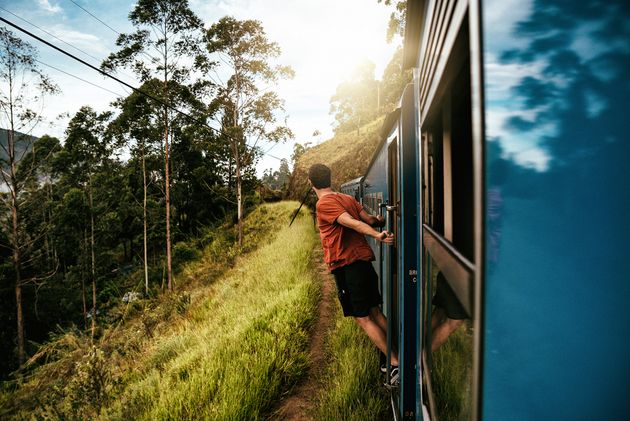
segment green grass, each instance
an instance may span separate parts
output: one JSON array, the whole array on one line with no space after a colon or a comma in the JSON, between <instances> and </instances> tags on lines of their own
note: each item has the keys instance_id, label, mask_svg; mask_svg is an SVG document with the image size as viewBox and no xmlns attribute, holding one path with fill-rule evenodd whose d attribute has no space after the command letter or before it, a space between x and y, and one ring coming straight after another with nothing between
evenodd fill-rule
<instances>
[{"instance_id":1,"label":"green grass","mask_svg":"<svg viewBox=\"0 0 630 421\"><path fill-rule=\"evenodd\" d=\"M135 303L133 311L117 325L104 327L102 336L94 344L80 331L64 332L40 350L39 365L15 383L2 385L0 392L0 419L190 420L195 419L230 420L266 419L278 403L307 372L309 331L314 321L320 291L310 253L319 245L310 216L305 210L289 229L288 222L298 203L282 202L262 206L253 211L245 222L246 245L240 257L224 234L211 234L200 259L182 267L178 292ZM330 364L314 416L321 420L377 420L387 409L387 400L378 369L378 354L367 338L350 319L344 319L337 307L336 319L327 346Z\"/></svg>"},{"instance_id":2,"label":"green grass","mask_svg":"<svg viewBox=\"0 0 630 421\"><path fill-rule=\"evenodd\" d=\"M289 229L288 222L298 203L284 202L260 207L249 216L246 227L246 254L238 258L233 269L226 268L222 277L201 280L207 273L216 271L218 262L230 261L231 248L225 260L218 259L216 242L211 240L199 262L188 264L183 270L194 289L164 296L138 310L136 317L119 326L106 329L101 340L92 347L80 333L68 332L58 341L49 345L48 355L55 354L50 363L41 365L27 378L0 393L1 417L53 419L218 419L222 420L259 419L305 374L308 362L308 332L314 318L319 295L318 283L314 282L310 256L317 240L310 217L304 211Z\"/></svg>"},{"instance_id":3,"label":"green grass","mask_svg":"<svg viewBox=\"0 0 630 421\"><path fill-rule=\"evenodd\" d=\"M379 369L378 353L367 337L350 318L344 318L338 305L335 320L328 339L327 350L331 363L323 380L324 384L315 415L314 420L353 420L360 421L385 419L388 409L388 396L382 383L383 379Z\"/></svg>"},{"instance_id":4,"label":"green grass","mask_svg":"<svg viewBox=\"0 0 630 421\"><path fill-rule=\"evenodd\" d=\"M156 343L149 357L154 369L137 381L130 383L117 399L116 404L104 411L103 418L121 419L126 418L159 420L176 419L258 419L265 410L306 371L308 330L313 319L318 296L318 290L308 267L315 238L310 220L302 216L291 228L280 228L275 239L245 258L190 311L188 319L178 331Z\"/></svg>"}]
</instances>

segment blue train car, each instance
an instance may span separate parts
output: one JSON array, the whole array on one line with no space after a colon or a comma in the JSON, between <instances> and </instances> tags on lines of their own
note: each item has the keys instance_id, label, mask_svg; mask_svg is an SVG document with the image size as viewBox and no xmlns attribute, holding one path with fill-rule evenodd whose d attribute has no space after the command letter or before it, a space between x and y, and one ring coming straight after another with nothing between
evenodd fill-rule
<instances>
[{"instance_id":1,"label":"blue train car","mask_svg":"<svg viewBox=\"0 0 630 421\"><path fill-rule=\"evenodd\" d=\"M630 96L630 5L626 2L568 2L557 0L508 1L408 0L404 64L414 71L414 81L404 91L399 107L384 123L381 143L362 181L363 204L370 213L387 215L387 228L397 236L394 246L374 246L389 327L388 345L401 353L401 384L392 390L392 408L396 419L437 420L626 419L630 411L625 385L630 376L630 342L627 338L630 314L624 306L630 299L630 280L625 264L630 233L630 172L626 163L630 153L626 115ZM436 288L449 290L465 320L439 349L431 353L436 323L433 302Z\"/></svg>"},{"instance_id":2,"label":"blue train car","mask_svg":"<svg viewBox=\"0 0 630 421\"><path fill-rule=\"evenodd\" d=\"M349 181L345 183L340 186L340 191L343 193L351 196L361 203L362 203L363 190L363 177L359 177Z\"/></svg>"}]
</instances>

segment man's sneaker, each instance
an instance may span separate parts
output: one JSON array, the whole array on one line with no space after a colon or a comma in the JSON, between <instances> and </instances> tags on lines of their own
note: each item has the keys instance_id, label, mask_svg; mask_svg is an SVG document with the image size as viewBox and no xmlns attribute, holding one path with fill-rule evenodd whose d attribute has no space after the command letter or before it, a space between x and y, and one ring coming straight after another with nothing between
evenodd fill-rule
<instances>
[{"instance_id":1,"label":"man's sneaker","mask_svg":"<svg viewBox=\"0 0 630 421\"><path fill-rule=\"evenodd\" d=\"M388 364L384 363L380 365L380 371L385 374L387 373L387 365ZM395 366L393 364L391 367L393 371L394 367L396 369L398 369L398 366Z\"/></svg>"},{"instance_id":2,"label":"man's sneaker","mask_svg":"<svg viewBox=\"0 0 630 421\"><path fill-rule=\"evenodd\" d=\"M392 386L397 386L399 383L399 367L397 366L392 366L391 372L390 375L390 380L389 384Z\"/></svg>"}]
</instances>

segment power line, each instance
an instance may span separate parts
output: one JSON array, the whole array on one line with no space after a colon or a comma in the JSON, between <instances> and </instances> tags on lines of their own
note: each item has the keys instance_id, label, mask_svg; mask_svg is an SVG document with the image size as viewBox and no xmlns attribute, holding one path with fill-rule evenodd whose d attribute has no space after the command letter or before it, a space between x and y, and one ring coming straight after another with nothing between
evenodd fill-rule
<instances>
[{"instance_id":1,"label":"power line","mask_svg":"<svg viewBox=\"0 0 630 421\"><path fill-rule=\"evenodd\" d=\"M118 98L122 98L125 96L106 88L101 86L70 73L37 59L33 59L43 65L65 74L76 79L93 86L113 94Z\"/></svg>"},{"instance_id":2,"label":"power line","mask_svg":"<svg viewBox=\"0 0 630 421\"><path fill-rule=\"evenodd\" d=\"M85 12L95 19L108 28L115 33L119 35L121 34L120 32L113 28L103 21L96 16L80 5L74 1L72 0L68 0L70 1Z\"/></svg>"},{"instance_id":3,"label":"power line","mask_svg":"<svg viewBox=\"0 0 630 421\"><path fill-rule=\"evenodd\" d=\"M89 11L74 1L72 0L68 0L70 1L93 18L112 31L118 35L122 35L122 33L115 29L99 18L94 14ZM151 60L153 59L149 54L143 51L140 53L143 54L143 55Z\"/></svg>"},{"instance_id":4,"label":"power line","mask_svg":"<svg viewBox=\"0 0 630 421\"><path fill-rule=\"evenodd\" d=\"M82 53L100 63L102 60L75 46L67 42L48 31L35 24L8 10L0 6L0 9L8 13L34 27L63 43L76 50ZM131 79L135 79L128 75L129 74L121 73Z\"/></svg>"},{"instance_id":5,"label":"power line","mask_svg":"<svg viewBox=\"0 0 630 421\"><path fill-rule=\"evenodd\" d=\"M1 21L9 25L30 36L65 55L98 72L105 76L110 78L127 87L153 100L167 108L188 117L192 120L199 123L209 128L217 134L221 134L221 132L189 114L170 105L158 98L141 90L102 70L94 66L80 58L47 41L25 29L13 23L2 17L0 17L0 21Z\"/></svg>"},{"instance_id":6,"label":"power line","mask_svg":"<svg viewBox=\"0 0 630 421\"><path fill-rule=\"evenodd\" d=\"M206 127L218 135L228 135L193 116L172 106L158 98L141 90L94 66L82 59L45 40L29 31L10 21L0 16L0 21L1 21L54 49L105 76L110 78L140 94L155 101L170 110L185 116L201 125ZM280 160L281 159L269 154L270 157Z\"/></svg>"},{"instance_id":7,"label":"power line","mask_svg":"<svg viewBox=\"0 0 630 421\"><path fill-rule=\"evenodd\" d=\"M0 6L0 9L6 12L36 28L50 36L65 44L78 51L95 60L99 62L102 60L98 58L71 44L58 37L33 23L6 9Z\"/></svg>"}]
</instances>

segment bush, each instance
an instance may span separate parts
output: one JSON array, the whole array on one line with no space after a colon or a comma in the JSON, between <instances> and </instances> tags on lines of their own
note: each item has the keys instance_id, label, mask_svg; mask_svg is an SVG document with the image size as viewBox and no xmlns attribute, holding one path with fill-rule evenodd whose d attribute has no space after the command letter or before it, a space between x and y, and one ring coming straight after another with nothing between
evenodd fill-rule
<instances>
[{"instance_id":1,"label":"bush","mask_svg":"<svg viewBox=\"0 0 630 421\"><path fill-rule=\"evenodd\" d=\"M199 259L202 255L200 251L193 246L190 245L185 242L178 242L173 248L173 265L176 266L180 265L186 262Z\"/></svg>"}]
</instances>

